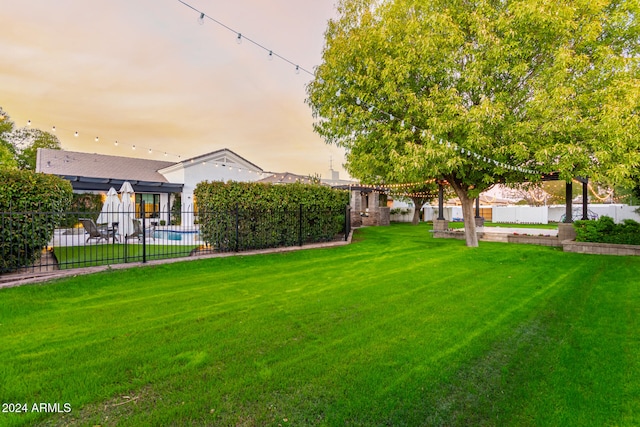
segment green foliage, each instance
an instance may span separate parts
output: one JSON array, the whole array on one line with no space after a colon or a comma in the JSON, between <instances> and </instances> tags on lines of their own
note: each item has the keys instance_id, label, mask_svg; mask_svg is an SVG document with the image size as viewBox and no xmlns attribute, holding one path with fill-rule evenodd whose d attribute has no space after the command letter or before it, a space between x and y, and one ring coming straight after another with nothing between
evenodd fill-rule
<instances>
[{"instance_id":1,"label":"green foliage","mask_svg":"<svg viewBox=\"0 0 640 427\"><path fill-rule=\"evenodd\" d=\"M38 129L22 128L15 131L12 137L15 143L24 146L17 155L17 161L20 169L31 170L36 170L37 154L38 148L56 149L57 150L61 149L61 145L59 140L56 135Z\"/></svg>"},{"instance_id":2,"label":"green foliage","mask_svg":"<svg viewBox=\"0 0 640 427\"><path fill-rule=\"evenodd\" d=\"M43 246L47 245L51 238L55 227L61 223L62 216L46 214L52 212L62 212L67 209L71 201L72 193L71 185L66 181L53 175L39 174L30 171L10 170L0 170L0 212L2 224L0 231L0 272L12 271L21 266L30 265L39 255Z\"/></svg>"},{"instance_id":3,"label":"green foliage","mask_svg":"<svg viewBox=\"0 0 640 427\"><path fill-rule=\"evenodd\" d=\"M576 241L585 242L604 243L640 245L640 223L629 219L625 220L620 224L616 224L612 218L604 216L596 220L580 220L574 222L574 228L576 231Z\"/></svg>"},{"instance_id":4,"label":"green foliage","mask_svg":"<svg viewBox=\"0 0 640 427\"><path fill-rule=\"evenodd\" d=\"M36 170L37 154L38 148L61 149L61 145L57 136L51 133L30 127L16 128L7 113L0 107L0 169L15 168L17 167L24 170Z\"/></svg>"},{"instance_id":5,"label":"green foliage","mask_svg":"<svg viewBox=\"0 0 640 427\"><path fill-rule=\"evenodd\" d=\"M182 210L181 193L176 193L173 203L171 207L171 225L181 225L181 214Z\"/></svg>"},{"instance_id":6,"label":"green foliage","mask_svg":"<svg viewBox=\"0 0 640 427\"><path fill-rule=\"evenodd\" d=\"M9 142L7 140L8 135L12 132L14 125L9 116L0 108L0 169L13 169L17 167L15 147Z\"/></svg>"},{"instance_id":7,"label":"green foliage","mask_svg":"<svg viewBox=\"0 0 640 427\"><path fill-rule=\"evenodd\" d=\"M345 208L348 201L348 193L322 186L297 183L285 185L231 182L203 182L198 185L194 193L198 204L198 216L202 238L219 250L238 250L262 247L290 246L301 242L330 240L343 229Z\"/></svg>"}]
</instances>

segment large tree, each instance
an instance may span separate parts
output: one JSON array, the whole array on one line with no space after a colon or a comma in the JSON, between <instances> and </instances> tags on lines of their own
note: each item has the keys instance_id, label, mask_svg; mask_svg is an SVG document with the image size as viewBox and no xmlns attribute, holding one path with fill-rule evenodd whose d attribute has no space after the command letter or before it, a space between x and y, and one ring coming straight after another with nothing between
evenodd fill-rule
<instances>
[{"instance_id":1,"label":"large tree","mask_svg":"<svg viewBox=\"0 0 640 427\"><path fill-rule=\"evenodd\" d=\"M565 181L579 175L609 180L624 180L638 164L639 47L640 31L637 18L640 10L637 0L494 1L442 0L340 0L338 7L339 18L329 22L322 64L316 69L316 78L308 85L309 102L318 120L314 128L326 141L347 148L346 167L351 175L367 182L407 182L435 178L448 182L462 202L467 246L477 246L472 200L496 182L538 181L543 173L557 171Z\"/></svg>"}]
</instances>

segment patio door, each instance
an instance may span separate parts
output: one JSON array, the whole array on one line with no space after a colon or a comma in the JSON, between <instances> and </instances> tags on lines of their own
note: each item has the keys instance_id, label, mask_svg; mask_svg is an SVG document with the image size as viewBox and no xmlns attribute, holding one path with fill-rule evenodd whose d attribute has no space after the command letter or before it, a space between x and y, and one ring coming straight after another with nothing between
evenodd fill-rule
<instances>
[{"instance_id":1,"label":"patio door","mask_svg":"<svg viewBox=\"0 0 640 427\"><path fill-rule=\"evenodd\" d=\"M139 219L141 216L141 204L143 200L145 203L145 218L159 218L160 214L159 210L160 206L160 194L139 193L135 193L135 201L136 215Z\"/></svg>"}]
</instances>

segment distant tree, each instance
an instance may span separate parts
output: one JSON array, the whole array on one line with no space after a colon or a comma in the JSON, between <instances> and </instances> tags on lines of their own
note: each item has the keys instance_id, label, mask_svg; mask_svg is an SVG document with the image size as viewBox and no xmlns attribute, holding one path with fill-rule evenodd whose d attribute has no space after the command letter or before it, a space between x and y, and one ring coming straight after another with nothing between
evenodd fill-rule
<instances>
[{"instance_id":1,"label":"distant tree","mask_svg":"<svg viewBox=\"0 0 640 427\"><path fill-rule=\"evenodd\" d=\"M418 225L420 220L420 212L424 205L437 198L438 192L438 186L435 182L429 182L418 184L414 184L391 190L391 196L395 199L406 199L411 200L414 206L414 214L412 220L412 225Z\"/></svg>"},{"instance_id":2,"label":"distant tree","mask_svg":"<svg viewBox=\"0 0 640 427\"><path fill-rule=\"evenodd\" d=\"M38 148L61 149L61 144L58 138L54 134L30 127L16 128L11 120L9 115L0 106L0 167L7 168L13 168L17 167L23 170L36 170L37 152Z\"/></svg>"},{"instance_id":3,"label":"distant tree","mask_svg":"<svg viewBox=\"0 0 640 427\"><path fill-rule=\"evenodd\" d=\"M14 146L8 140L10 135L14 128L14 124L7 113L0 106L0 169L15 169L18 165L16 158L16 151Z\"/></svg>"},{"instance_id":4,"label":"distant tree","mask_svg":"<svg viewBox=\"0 0 640 427\"><path fill-rule=\"evenodd\" d=\"M60 150L61 146L60 142L56 135L50 133L39 129L29 128L20 128L12 132L11 139L14 147L21 147L17 155L17 159L18 167L23 170L36 170L37 152L38 148L43 148Z\"/></svg>"},{"instance_id":5,"label":"distant tree","mask_svg":"<svg viewBox=\"0 0 640 427\"><path fill-rule=\"evenodd\" d=\"M445 180L453 187L462 204L467 246L478 246L472 203L480 193L495 184L540 180L532 170L544 173L557 171L565 182L577 176L625 181L640 162L640 114L640 1L622 0L543 2L536 0L481 1L421 0L339 0L337 19L329 22L323 59L308 87L309 101L317 121L314 128L326 141L347 149L346 168L352 176L371 183L412 182L433 178Z\"/></svg>"}]
</instances>

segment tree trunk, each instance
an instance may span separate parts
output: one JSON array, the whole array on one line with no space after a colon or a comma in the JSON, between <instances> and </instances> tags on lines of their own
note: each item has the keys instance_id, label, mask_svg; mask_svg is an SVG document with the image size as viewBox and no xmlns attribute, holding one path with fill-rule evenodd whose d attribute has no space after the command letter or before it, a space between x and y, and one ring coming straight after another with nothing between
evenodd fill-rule
<instances>
[{"instance_id":1,"label":"tree trunk","mask_svg":"<svg viewBox=\"0 0 640 427\"><path fill-rule=\"evenodd\" d=\"M478 240L476 232L475 216L474 211L474 199L469 197L466 189L457 185L451 179L450 182L462 204L462 209L464 225L466 245L469 247L478 247Z\"/></svg>"},{"instance_id":2,"label":"tree trunk","mask_svg":"<svg viewBox=\"0 0 640 427\"><path fill-rule=\"evenodd\" d=\"M419 219L420 211L426 202L423 198L413 197L411 198L414 204L414 213L412 221L412 225L419 225Z\"/></svg>"},{"instance_id":3,"label":"tree trunk","mask_svg":"<svg viewBox=\"0 0 640 427\"><path fill-rule=\"evenodd\" d=\"M462 208L464 224L465 235L466 245L469 247L478 247L478 240L476 231L476 227L474 211L474 199L469 198L465 192L465 198L459 196L462 204Z\"/></svg>"}]
</instances>

